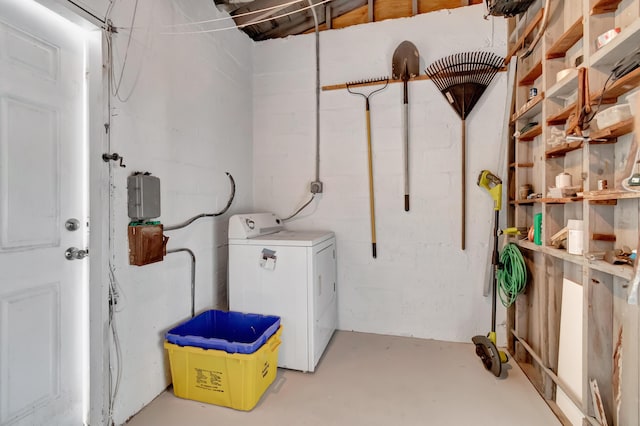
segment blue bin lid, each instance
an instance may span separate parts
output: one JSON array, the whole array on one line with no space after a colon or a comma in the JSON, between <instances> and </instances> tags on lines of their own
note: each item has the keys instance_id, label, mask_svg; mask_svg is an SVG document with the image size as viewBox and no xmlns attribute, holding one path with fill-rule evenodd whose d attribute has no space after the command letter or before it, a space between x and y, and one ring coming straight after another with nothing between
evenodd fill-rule
<instances>
[{"instance_id":1,"label":"blue bin lid","mask_svg":"<svg viewBox=\"0 0 640 426\"><path fill-rule=\"evenodd\" d=\"M207 349L223 350L229 353L251 354L258 350L277 330L280 325L280 317L276 316L237 312L233 311L210 310L202 313L167 332L165 336L170 343L182 346L192 346Z\"/></svg>"}]
</instances>

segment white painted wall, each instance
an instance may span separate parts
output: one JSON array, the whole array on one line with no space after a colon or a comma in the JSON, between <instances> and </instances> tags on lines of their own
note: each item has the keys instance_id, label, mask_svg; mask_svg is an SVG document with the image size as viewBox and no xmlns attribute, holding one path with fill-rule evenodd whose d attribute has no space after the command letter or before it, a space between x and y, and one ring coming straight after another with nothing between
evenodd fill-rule
<instances>
[{"instance_id":1,"label":"white painted wall","mask_svg":"<svg viewBox=\"0 0 640 426\"><path fill-rule=\"evenodd\" d=\"M168 232L168 249L186 247L193 250L197 258L196 281L196 311L226 307L227 221L229 214L252 209L252 40L237 30L204 35L161 35L162 31L176 31L161 25L222 16L210 2L140 0L133 36L125 70L120 96L124 98L131 94L127 102L112 100L112 151L124 156L126 168L116 168L114 174L114 226L115 272L121 291L116 320L123 355L122 378L113 417L118 425L134 414L166 388L170 381L166 356L162 344L165 331L190 316L190 258L186 253L170 254L162 262L142 267L130 266L128 262L126 177L134 171L148 171L161 179L162 215L160 219L165 225L177 224L199 213L219 211L226 203L230 191L226 171L233 175L237 184L236 198L230 213L217 219L205 218L182 230ZM117 2L112 18L115 26L130 26L134 2ZM115 38L115 68L117 77L121 69L129 32L121 29Z\"/></svg>"},{"instance_id":2,"label":"white painted wall","mask_svg":"<svg viewBox=\"0 0 640 426\"><path fill-rule=\"evenodd\" d=\"M378 258L371 258L364 100L341 90L321 93L321 177L326 192L288 226L294 229L329 229L336 232L338 245L339 329L467 342L473 335L486 333L490 327L490 299L481 295L490 257L493 204L488 194L476 186L476 177L482 169L497 170L506 93L506 73L499 73L467 120L467 250L460 251L460 120L431 81L410 82L410 124L411 212L403 210L402 145L401 120L402 84L394 84L371 99L373 138ZM254 45L254 203L257 211L273 211L284 218L309 197L308 188L314 177L315 128L314 101L314 34L261 42ZM506 28L504 18L483 20L484 6L479 5L321 33L321 85L327 85L391 74L392 53L402 40L411 40L421 54L421 74L426 66L444 56L462 51L489 50L503 56L506 52ZM500 310L498 324L504 320L504 310ZM498 332L504 337L504 324Z\"/></svg>"}]
</instances>

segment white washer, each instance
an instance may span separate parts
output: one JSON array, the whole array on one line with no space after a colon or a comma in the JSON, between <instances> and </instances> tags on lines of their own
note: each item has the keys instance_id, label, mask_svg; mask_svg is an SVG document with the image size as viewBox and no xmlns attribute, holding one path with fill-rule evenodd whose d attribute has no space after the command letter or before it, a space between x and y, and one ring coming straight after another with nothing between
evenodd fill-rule
<instances>
[{"instance_id":1,"label":"white washer","mask_svg":"<svg viewBox=\"0 0 640 426\"><path fill-rule=\"evenodd\" d=\"M329 231L285 231L282 221L272 213L234 215L229 220L229 310L280 316L283 328L281 345L278 358L278 367L313 372L337 326L335 235Z\"/></svg>"}]
</instances>

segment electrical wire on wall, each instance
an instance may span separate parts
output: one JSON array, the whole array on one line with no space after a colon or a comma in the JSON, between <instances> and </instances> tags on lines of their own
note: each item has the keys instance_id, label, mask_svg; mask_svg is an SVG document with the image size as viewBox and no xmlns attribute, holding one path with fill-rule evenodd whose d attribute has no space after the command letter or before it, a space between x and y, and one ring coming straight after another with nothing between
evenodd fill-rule
<instances>
[{"instance_id":1,"label":"electrical wire on wall","mask_svg":"<svg viewBox=\"0 0 640 426\"><path fill-rule=\"evenodd\" d=\"M138 83L142 69L142 64L138 67L129 92L124 96L121 94L122 84L127 67L134 30L130 30L128 35L122 65L116 78L114 54L115 48L112 37L107 37L107 56L110 63L109 70L109 76L111 89L110 93L117 98L120 102L125 103L129 100L135 89ZM106 20L108 24L107 30L112 34L117 32L119 27L113 26L109 17L115 4L115 0L110 6ZM134 6L130 23L130 28L135 28L135 24L138 13L139 0L135 0ZM150 32L147 30L147 44Z\"/></svg>"},{"instance_id":2,"label":"electrical wire on wall","mask_svg":"<svg viewBox=\"0 0 640 426\"><path fill-rule=\"evenodd\" d=\"M222 215L227 212L231 205L235 197L236 190L236 186L235 181L233 177L229 172L225 172L230 182L231 190L229 198L225 207L221 210L215 213L204 213L194 216L186 221L176 225L165 226L163 231L170 231L180 229L185 227L189 225L198 219L206 217L216 217Z\"/></svg>"},{"instance_id":3,"label":"electrical wire on wall","mask_svg":"<svg viewBox=\"0 0 640 426\"><path fill-rule=\"evenodd\" d=\"M114 197L115 190L114 177L114 164L109 160L108 165L108 183L109 187L108 208L108 242L109 260L108 264L109 280L108 303L108 328L111 334L111 340L113 346L109 345L108 365L109 373L108 385L109 389L108 402L108 425L116 424L113 418L115 402L117 398L122 378L123 365L122 350L117 327L116 314L123 310L124 293L116 277L115 239L116 235ZM116 0L111 0L105 16L106 27L103 31L107 47L107 87L108 91L107 102L108 117L105 126L108 153L112 152L111 128L112 122L112 96L118 98L121 102L125 102L130 98L131 92L125 98L120 97L120 87L126 66L131 39L130 34L121 71L117 83L115 79L113 53L113 27L110 20L111 13L116 4ZM134 23L138 4L138 0L136 0L131 23ZM112 356L115 355L115 364Z\"/></svg>"},{"instance_id":4,"label":"electrical wire on wall","mask_svg":"<svg viewBox=\"0 0 640 426\"><path fill-rule=\"evenodd\" d=\"M295 217L307 207L315 198L316 194L322 192L322 184L321 184L319 171L320 165L320 122L319 118L320 106L320 53L319 28L317 15L315 7L323 2L313 5L312 0L308 0L313 15L315 27L315 60L316 64L315 99L315 157L315 179L312 183L310 199L288 217L282 219L283 221L287 221Z\"/></svg>"},{"instance_id":5,"label":"electrical wire on wall","mask_svg":"<svg viewBox=\"0 0 640 426\"><path fill-rule=\"evenodd\" d=\"M232 204L235 197L236 187L234 178L230 173L226 172L226 174L230 180L231 192L227 203L223 209L215 213L203 213L195 216L179 224L164 227L164 231L171 231L185 228L200 218L209 217L216 217L225 214ZM166 254L185 252L189 254L192 260L191 265L191 317L195 317L195 280L196 258L194 252L188 248L179 248L167 250Z\"/></svg>"},{"instance_id":6,"label":"electrical wire on wall","mask_svg":"<svg viewBox=\"0 0 640 426\"><path fill-rule=\"evenodd\" d=\"M108 175L109 193L108 202L108 239L109 261L108 267L109 271L108 316L108 325L111 335L116 360L114 365L110 345L108 359L109 375L108 421L110 425L115 424L113 418L115 401L118 393L122 375L122 352L116 324L116 313L120 311L117 307L120 302L120 298L123 293L119 286L115 272L115 230L114 193L115 189L112 162L108 162L108 166L109 170ZM111 133L111 123L112 107L111 103L112 83L112 63L110 55L107 64L107 71L108 75L107 82L108 91L107 102L108 115L105 127L107 138L107 149L110 153L112 148ZM104 32L107 42L107 46L111 45L111 41L112 33L108 29ZM108 13L110 13L115 1L111 3Z\"/></svg>"}]
</instances>

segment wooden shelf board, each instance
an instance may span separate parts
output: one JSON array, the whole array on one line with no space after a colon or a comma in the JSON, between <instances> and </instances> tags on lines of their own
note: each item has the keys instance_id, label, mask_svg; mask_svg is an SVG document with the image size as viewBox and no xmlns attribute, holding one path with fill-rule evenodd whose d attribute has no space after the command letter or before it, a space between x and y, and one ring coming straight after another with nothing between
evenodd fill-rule
<instances>
[{"instance_id":1,"label":"wooden shelf board","mask_svg":"<svg viewBox=\"0 0 640 426\"><path fill-rule=\"evenodd\" d=\"M530 36L537 25L541 22L544 12L544 8L541 8L528 25L525 29L523 33L518 39L514 45L510 48L506 57L503 63L508 64L511 58L518 50L524 46L526 38Z\"/></svg>"},{"instance_id":2,"label":"wooden shelf board","mask_svg":"<svg viewBox=\"0 0 640 426\"><path fill-rule=\"evenodd\" d=\"M615 234L609 234L593 233L591 237L591 240L598 241L602 241L615 242L617 239Z\"/></svg>"},{"instance_id":3,"label":"wooden shelf board","mask_svg":"<svg viewBox=\"0 0 640 426\"><path fill-rule=\"evenodd\" d=\"M640 68L637 68L614 82L609 88L605 90L603 97L603 103L611 103L617 101L617 98L638 87L640 87ZM597 103L600 97L600 91L590 94L592 103Z\"/></svg>"},{"instance_id":4,"label":"wooden shelf board","mask_svg":"<svg viewBox=\"0 0 640 426\"><path fill-rule=\"evenodd\" d=\"M580 149L584 146L582 141L573 141L575 142L570 142L563 145L559 147L554 148L545 152L546 159L553 158L562 157L567 153L575 150Z\"/></svg>"},{"instance_id":5,"label":"wooden shelf board","mask_svg":"<svg viewBox=\"0 0 640 426\"><path fill-rule=\"evenodd\" d=\"M587 264L589 268L596 270L628 280L632 279L633 273L633 268L629 265L614 265L602 260L589 260L580 255L569 254L566 250L553 248L548 246L539 246L529 241L521 240L516 243L521 247L534 251L540 252L578 265L582 265Z\"/></svg>"},{"instance_id":6,"label":"wooden shelf board","mask_svg":"<svg viewBox=\"0 0 640 426\"><path fill-rule=\"evenodd\" d=\"M565 249L558 249L550 246L538 245L534 243L527 240L518 240L517 245L523 248L534 251L543 253L565 261L567 261L579 265L583 265L585 261L584 257L581 255L576 255L568 253Z\"/></svg>"},{"instance_id":7,"label":"wooden shelf board","mask_svg":"<svg viewBox=\"0 0 640 426\"><path fill-rule=\"evenodd\" d=\"M634 128L634 120L635 119L631 118L616 124L589 134L592 139L604 139L611 140L627 134L632 132ZM602 142L595 141L593 143L597 144Z\"/></svg>"},{"instance_id":8,"label":"wooden shelf board","mask_svg":"<svg viewBox=\"0 0 640 426\"><path fill-rule=\"evenodd\" d=\"M538 114L542 111L542 101L545 96L544 92L541 92L533 98L528 101L523 107L522 110L512 115L512 123L520 119L531 118Z\"/></svg>"},{"instance_id":9,"label":"wooden shelf board","mask_svg":"<svg viewBox=\"0 0 640 426\"><path fill-rule=\"evenodd\" d=\"M607 199L603 200L588 200L588 203L591 205L606 205L613 206L617 205L617 199Z\"/></svg>"},{"instance_id":10,"label":"wooden shelf board","mask_svg":"<svg viewBox=\"0 0 640 426\"><path fill-rule=\"evenodd\" d=\"M576 107L576 103L574 102L564 108L559 112L554 115L547 118L547 125L549 126L564 125L569 117L574 111ZM602 104L609 104L616 103L617 98L607 98L605 94L605 97L602 102ZM591 93L591 104L594 105L598 104L599 93L595 95Z\"/></svg>"},{"instance_id":11,"label":"wooden shelf board","mask_svg":"<svg viewBox=\"0 0 640 426\"><path fill-rule=\"evenodd\" d=\"M590 191L584 193L584 199L591 201L615 200L626 199L633 199L640 198L640 192L629 191L619 190L604 190L600 191Z\"/></svg>"},{"instance_id":12,"label":"wooden shelf board","mask_svg":"<svg viewBox=\"0 0 640 426\"><path fill-rule=\"evenodd\" d=\"M566 31L561 35L548 51L546 57L548 59L562 58L566 56L567 51L583 37L583 19L582 16Z\"/></svg>"},{"instance_id":13,"label":"wooden shelf board","mask_svg":"<svg viewBox=\"0 0 640 426\"><path fill-rule=\"evenodd\" d=\"M542 252L542 246L540 246L528 240L518 240L516 244L520 247L533 251L540 252Z\"/></svg>"},{"instance_id":14,"label":"wooden shelf board","mask_svg":"<svg viewBox=\"0 0 640 426\"><path fill-rule=\"evenodd\" d=\"M631 280L633 276L633 268L629 265L614 265L602 260L587 260L587 265L592 269L622 278L626 280Z\"/></svg>"},{"instance_id":15,"label":"wooden shelf board","mask_svg":"<svg viewBox=\"0 0 640 426\"><path fill-rule=\"evenodd\" d=\"M510 203L512 205L532 205L536 203L540 199L521 199L519 200L511 200Z\"/></svg>"},{"instance_id":16,"label":"wooden shelf board","mask_svg":"<svg viewBox=\"0 0 640 426\"><path fill-rule=\"evenodd\" d=\"M552 116L547 119L547 125L552 126L565 124L568 118L575 109L577 104L574 102L563 109L557 114Z\"/></svg>"},{"instance_id":17,"label":"wooden shelf board","mask_svg":"<svg viewBox=\"0 0 640 426\"><path fill-rule=\"evenodd\" d=\"M558 249L550 246L546 246L542 249L544 253L563 260L579 265L583 265L585 260L582 255L577 255L569 253L564 249Z\"/></svg>"},{"instance_id":18,"label":"wooden shelf board","mask_svg":"<svg viewBox=\"0 0 640 426\"><path fill-rule=\"evenodd\" d=\"M622 0L600 0L591 8L591 15L595 15L608 13L615 12Z\"/></svg>"},{"instance_id":19,"label":"wooden shelf board","mask_svg":"<svg viewBox=\"0 0 640 426\"><path fill-rule=\"evenodd\" d=\"M527 141L531 141L536 137L542 134L542 126L541 124L537 124L537 125L533 127L518 137L518 140L522 142Z\"/></svg>"},{"instance_id":20,"label":"wooden shelf board","mask_svg":"<svg viewBox=\"0 0 640 426\"><path fill-rule=\"evenodd\" d=\"M553 198L543 198L539 199L540 202L548 204L565 204L575 202L580 202L584 199L581 197L576 196L576 197Z\"/></svg>"},{"instance_id":21,"label":"wooden shelf board","mask_svg":"<svg viewBox=\"0 0 640 426\"><path fill-rule=\"evenodd\" d=\"M640 19L635 19L631 24L623 28L619 34L607 44L592 54L590 55L589 66L599 68L604 72L609 73L615 63L635 50L640 43Z\"/></svg>"},{"instance_id":22,"label":"wooden shelf board","mask_svg":"<svg viewBox=\"0 0 640 426\"><path fill-rule=\"evenodd\" d=\"M570 73L552 86L547 90L547 98L559 98L563 99L568 97L572 92L576 92L578 88L578 70L574 68L575 69L571 69Z\"/></svg>"},{"instance_id":23,"label":"wooden shelf board","mask_svg":"<svg viewBox=\"0 0 640 426\"><path fill-rule=\"evenodd\" d=\"M529 71L522 78L518 83L519 86L525 86L533 84L537 78L541 76L542 72L542 60L533 65Z\"/></svg>"}]
</instances>

